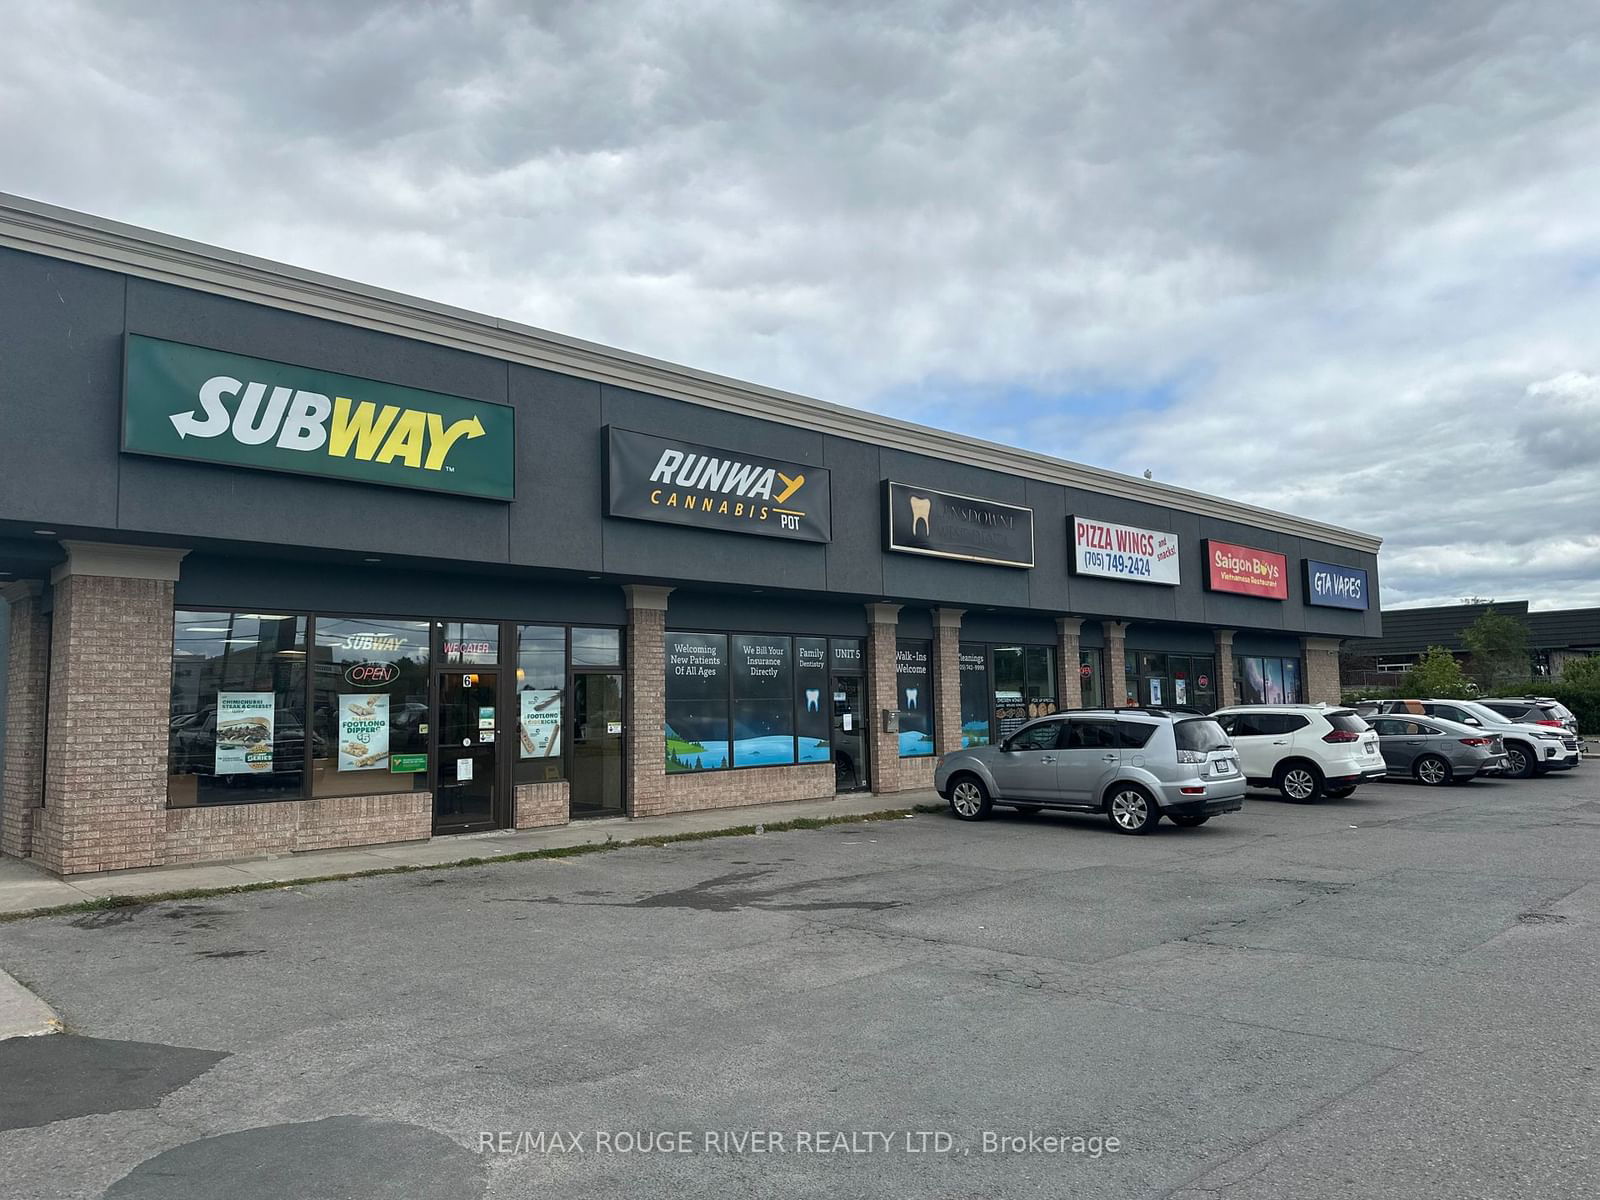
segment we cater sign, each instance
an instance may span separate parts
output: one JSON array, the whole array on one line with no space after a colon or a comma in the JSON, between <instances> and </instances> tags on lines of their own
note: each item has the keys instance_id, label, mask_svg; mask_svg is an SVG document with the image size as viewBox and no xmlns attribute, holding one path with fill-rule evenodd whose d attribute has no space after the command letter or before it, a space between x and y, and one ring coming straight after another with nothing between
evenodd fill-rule
<instances>
[{"instance_id":1,"label":"we cater sign","mask_svg":"<svg viewBox=\"0 0 1600 1200\"><path fill-rule=\"evenodd\" d=\"M127 452L509 500L514 496L514 412L509 406L404 387L131 334L126 344L122 448Z\"/></svg>"}]
</instances>

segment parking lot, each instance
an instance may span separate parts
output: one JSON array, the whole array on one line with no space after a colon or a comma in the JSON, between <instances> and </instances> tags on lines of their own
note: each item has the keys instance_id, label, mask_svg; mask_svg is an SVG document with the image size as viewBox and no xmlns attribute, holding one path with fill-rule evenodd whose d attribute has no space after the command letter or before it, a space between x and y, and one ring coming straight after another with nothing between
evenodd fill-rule
<instances>
[{"instance_id":1,"label":"parking lot","mask_svg":"<svg viewBox=\"0 0 1600 1200\"><path fill-rule=\"evenodd\" d=\"M0 964L55 1005L72 1034L0 1043L0 1140L0 1176L14 1197L264 1197L783 1196L1540 1197L1590 1196L1600 1169L1600 766L1561 775L1448 789L1387 782L1311 807L1255 792L1242 813L1137 839L1115 835L1103 817L999 814L987 823L959 824L945 815L311 886L0 925ZM670 1149L624 1151L629 1136L682 1132Z\"/></svg>"}]
</instances>

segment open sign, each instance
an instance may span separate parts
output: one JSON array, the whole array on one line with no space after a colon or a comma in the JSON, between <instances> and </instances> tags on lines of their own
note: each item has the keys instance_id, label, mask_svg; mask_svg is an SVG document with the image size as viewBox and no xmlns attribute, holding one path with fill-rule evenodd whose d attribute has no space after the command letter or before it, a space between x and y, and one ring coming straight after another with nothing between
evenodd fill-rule
<instances>
[{"instance_id":1,"label":"open sign","mask_svg":"<svg viewBox=\"0 0 1600 1200\"><path fill-rule=\"evenodd\" d=\"M344 672L345 679L352 685L365 688L384 685L392 682L397 678L399 671L397 665L384 663L358 663L347 667Z\"/></svg>"}]
</instances>

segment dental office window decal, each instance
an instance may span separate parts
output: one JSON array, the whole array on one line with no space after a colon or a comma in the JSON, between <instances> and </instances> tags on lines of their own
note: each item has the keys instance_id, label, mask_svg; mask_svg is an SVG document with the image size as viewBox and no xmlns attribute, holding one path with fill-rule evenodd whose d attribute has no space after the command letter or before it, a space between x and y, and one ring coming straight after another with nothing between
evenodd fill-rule
<instances>
[{"instance_id":1,"label":"dental office window decal","mask_svg":"<svg viewBox=\"0 0 1600 1200\"><path fill-rule=\"evenodd\" d=\"M930 756L934 753L933 736L933 716L934 700L931 667L931 641L915 639L898 639L896 645L897 690L899 701L899 756L904 757Z\"/></svg>"}]
</instances>

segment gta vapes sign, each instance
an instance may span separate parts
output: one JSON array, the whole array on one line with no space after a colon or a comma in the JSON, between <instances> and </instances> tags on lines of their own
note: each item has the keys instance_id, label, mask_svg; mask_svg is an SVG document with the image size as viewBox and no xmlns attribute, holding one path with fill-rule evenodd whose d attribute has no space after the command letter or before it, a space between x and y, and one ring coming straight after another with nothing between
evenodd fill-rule
<instances>
[{"instance_id":1,"label":"gta vapes sign","mask_svg":"<svg viewBox=\"0 0 1600 1200\"><path fill-rule=\"evenodd\" d=\"M1366 570L1309 559L1304 559L1306 605L1366 610L1369 606L1368 576Z\"/></svg>"},{"instance_id":2,"label":"gta vapes sign","mask_svg":"<svg viewBox=\"0 0 1600 1200\"><path fill-rule=\"evenodd\" d=\"M507 500L514 498L514 411L508 406L404 387L129 334L125 356L123 447L125 452Z\"/></svg>"}]
</instances>

